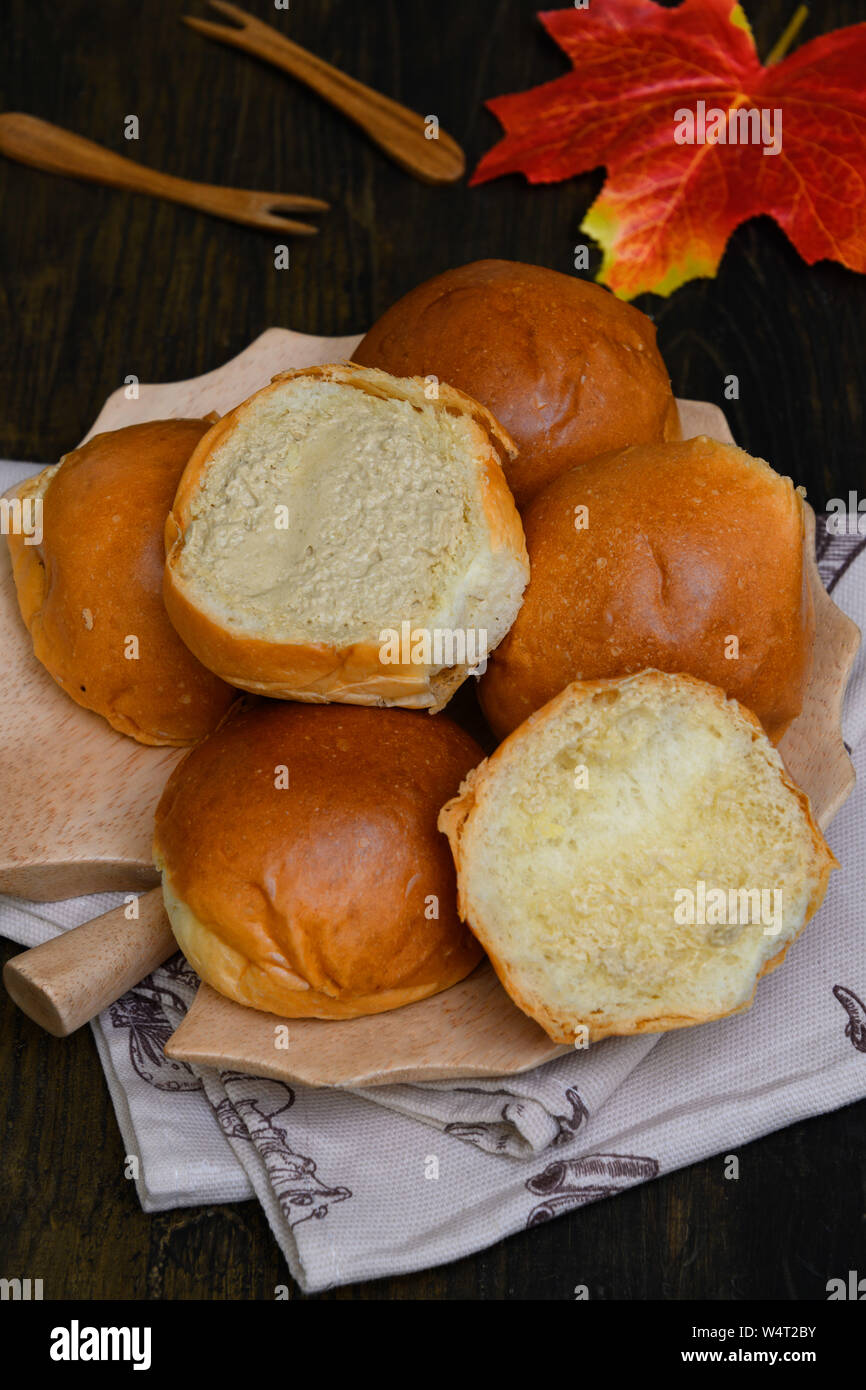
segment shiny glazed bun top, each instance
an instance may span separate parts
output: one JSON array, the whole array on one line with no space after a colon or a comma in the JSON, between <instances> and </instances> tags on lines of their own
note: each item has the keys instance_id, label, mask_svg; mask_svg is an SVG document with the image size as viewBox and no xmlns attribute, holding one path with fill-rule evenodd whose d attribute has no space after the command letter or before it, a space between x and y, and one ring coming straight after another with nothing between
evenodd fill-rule
<instances>
[{"instance_id":1,"label":"shiny glazed bun top","mask_svg":"<svg viewBox=\"0 0 866 1390\"><path fill-rule=\"evenodd\" d=\"M444 272L409 292L382 315L355 350L354 361L402 376L434 376L464 391L487 407L513 437L520 453L505 463L506 477L519 506L524 506L540 488L564 471L600 453L631 444L679 437L679 422L667 371L657 348L654 324L643 314L596 284L539 266L501 260L483 260Z\"/></svg>"},{"instance_id":2,"label":"shiny glazed bun top","mask_svg":"<svg viewBox=\"0 0 866 1390\"><path fill-rule=\"evenodd\" d=\"M194 418L149 422L99 434L18 488L18 495L42 501L43 535L40 545L28 546L20 535L8 537L20 610L32 638L35 655L59 685L80 705L101 715L120 732L146 744L180 746L196 742L217 726L237 694L196 660L170 624L162 598L165 523L179 481L192 451L213 422Z\"/></svg>"},{"instance_id":3,"label":"shiny glazed bun top","mask_svg":"<svg viewBox=\"0 0 866 1390\"><path fill-rule=\"evenodd\" d=\"M814 610L804 557L804 505L791 481L737 447L701 437L684 442L639 446L598 458L557 479L535 499L523 517L532 576L517 621L492 658L478 690L483 708L494 733L503 737L572 681L624 676L649 668L695 676L722 688L753 712L774 742L800 712L810 672L814 629Z\"/></svg>"},{"instance_id":4,"label":"shiny glazed bun top","mask_svg":"<svg viewBox=\"0 0 866 1390\"><path fill-rule=\"evenodd\" d=\"M483 754L471 738L444 716L332 704L319 706L262 701L232 715L218 732L191 752L171 776L156 813L154 857L162 873L166 907L182 951L205 981L237 1002L288 1017L349 1018L391 1009L441 991L470 973L481 957L479 946L457 916L455 874L448 844L436 825L439 810Z\"/></svg>"}]
</instances>

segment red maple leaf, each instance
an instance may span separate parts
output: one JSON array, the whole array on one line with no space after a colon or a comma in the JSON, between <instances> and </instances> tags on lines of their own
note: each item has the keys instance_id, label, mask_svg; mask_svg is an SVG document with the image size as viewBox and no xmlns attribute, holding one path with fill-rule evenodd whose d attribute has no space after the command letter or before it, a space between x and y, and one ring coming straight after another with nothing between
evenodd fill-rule
<instances>
[{"instance_id":1,"label":"red maple leaf","mask_svg":"<svg viewBox=\"0 0 866 1390\"><path fill-rule=\"evenodd\" d=\"M731 232L752 215L772 214L809 265L828 257L860 272L866 271L866 22L811 40L783 61L764 66L758 58L749 24L740 6L729 0L686 0L676 9L662 9L651 0L592 0L588 8L543 12L541 21L575 66L567 75L526 92L498 98L488 103L507 134L479 163L472 184L520 170L533 183L553 182L606 165L607 181L580 228L603 246L600 279L626 299L648 290L665 295L692 278L715 274ZM676 143L688 129L684 111L700 115L700 102L736 121L751 121L742 108L767 112L763 143ZM764 153L777 111L782 148L775 154Z\"/></svg>"}]
</instances>

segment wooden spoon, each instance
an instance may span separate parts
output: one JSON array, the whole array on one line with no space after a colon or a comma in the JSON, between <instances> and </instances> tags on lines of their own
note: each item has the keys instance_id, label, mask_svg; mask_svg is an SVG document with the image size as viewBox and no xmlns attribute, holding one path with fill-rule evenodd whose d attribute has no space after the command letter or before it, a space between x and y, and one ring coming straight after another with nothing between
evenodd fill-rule
<instances>
[{"instance_id":1,"label":"wooden spoon","mask_svg":"<svg viewBox=\"0 0 866 1390\"><path fill-rule=\"evenodd\" d=\"M268 230L308 235L318 233L317 226L278 215L280 211L325 211L330 204L316 198L231 188L194 182L155 170L112 152L89 140L25 113L8 112L0 115L0 152L17 161L48 172L61 174L135 192L141 192L189 206L235 222Z\"/></svg>"},{"instance_id":2,"label":"wooden spoon","mask_svg":"<svg viewBox=\"0 0 866 1390\"><path fill-rule=\"evenodd\" d=\"M209 0L212 8L236 22L237 26L216 23L189 16L182 16L183 21L196 32L261 58L305 83L364 130L370 139L406 171L429 183L447 183L460 179L465 171L465 155L455 140L443 130L438 130L435 138L428 137L425 118L344 73L226 0Z\"/></svg>"}]
</instances>

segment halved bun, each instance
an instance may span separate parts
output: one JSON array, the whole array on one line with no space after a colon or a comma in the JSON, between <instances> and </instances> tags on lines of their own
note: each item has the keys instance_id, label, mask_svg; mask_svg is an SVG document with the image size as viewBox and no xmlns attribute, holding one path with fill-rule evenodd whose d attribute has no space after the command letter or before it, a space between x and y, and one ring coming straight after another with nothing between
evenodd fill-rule
<instances>
[{"instance_id":1,"label":"halved bun","mask_svg":"<svg viewBox=\"0 0 866 1390\"><path fill-rule=\"evenodd\" d=\"M536 498L523 516L532 576L517 621L491 661L478 693L493 731L502 738L571 681L614 677L650 668L691 674L723 688L755 713L775 742L801 710L811 667L815 615L804 557L804 506L790 479L738 448L702 436L683 442L638 446L593 460L557 479Z\"/></svg>"},{"instance_id":2,"label":"halved bun","mask_svg":"<svg viewBox=\"0 0 866 1390\"><path fill-rule=\"evenodd\" d=\"M238 695L194 658L167 618L162 596L165 521L182 473L195 445L211 427L211 420L177 419L151 422L99 434L15 490L17 497L42 502L42 542L32 546L21 533L8 536L20 612L31 636L36 657L74 702L104 717L114 728L144 744L182 746L196 742L216 727Z\"/></svg>"},{"instance_id":3,"label":"halved bun","mask_svg":"<svg viewBox=\"0 0 866 1390\"><path fill-rule=\"evenodd\" d=\"M166 532L165 602L178 632L203 663L233 685L277 698L438 709L505 633L516 615L529 572L521 526L500 462L514 447L487 411L458 392L442 386L434 399L426 398L424 384L344 364L287 372L225 417L199 444L182 479Z\"/></svg>"},{"instance_id":4,"label":"halved bun","mask_svg":"<svg viewBox=\"0 0 866 1390\"><path fill-rule=\"evenodd\" d=\"M558 1042L572 1043L584 1027L591 1042L612 1034L657 1033L721 1017L749 1006L759 977L773 969L821 903L835 859L813 819L807 796L795 786L754 716L718 689L691 677L648 671L624 678L572 684L525 722L467 780L439 817L457 864L460 912L485 947L508 994Z\"/></svg>"},{"instance_id":5,"label":"halved bun","mask_svg":"<svg viewBox=\"0 0 866 1390\"><path fill-rule=\"evenodd\" d=\"M521 508L555 476L603 452L632 444L680 437L679 419L666 368L656 345L656 329L649 318L596 284L540 266L500 260L482 260L444 272L410 291L379 318L353 354L355 361L402 376L433 376L465 391L489 408L515 439L520 454L505 461L506 478Z\"/></svg>"},{"instance_id":6,"label":"halved bun","mask_svg":"<svg viewBox=\"0 0 866 1390\"><path fill-rule=\"evenodd\" d=\"M232 715L217 733L190 753L171 776L156 812L154 858L163 875L165 905L181 949L204 980L236 1002L287 1017L349 1018L389 1010L439 992L465 977L482 958L479 945L457 916L455 875L447 842L437 830L437 812L482 754L472 739L450 720L402 711L379 711L341 706L317 707L262 701Z\"/></svg>"}]
</instances>

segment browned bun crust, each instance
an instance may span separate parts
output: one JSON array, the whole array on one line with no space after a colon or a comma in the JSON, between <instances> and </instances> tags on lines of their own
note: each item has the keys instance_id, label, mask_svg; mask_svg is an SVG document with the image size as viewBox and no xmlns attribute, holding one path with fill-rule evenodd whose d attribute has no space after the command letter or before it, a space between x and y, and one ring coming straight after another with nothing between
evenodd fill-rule
<instances>
[{"instance_id":1,"label":"browned bun crust","mask_svg":"<svg viewBox=\"0 0 866 1390\"><path fill-rule=\"evenodd\" d=\"M17 489L17 495L43 498L43 537L40 545L26 545L23 535L8 536L20 612L32 638L35 656L76 703L103 716L114 728L144 744L185 746L211 733L237 697L236 693L197 661L170 624L162 599L165 521L181 474L196 443L211 427L211 420L177 419L140 424L98 435ZM138 639L138 660L125 655L130 635Z\"/></svg>"},{"instance_id":2,"label":"browned bun crust","mask_svg":"<svg viewBox=\"0 0 866 1390\"><path fill-rule=\"evenodd\" d=\"M166 608L178 633L206 666L237 687L258 694L315 703L336 702L440 710L467 675L468 666L457 666L441 671L420 663L383 663L378 642L358 642L341 648L322 642L290 643L257 636L211 616L188 593L180 572L185 534L193 515L196 499L214 450L226 441L249 404L279 390L283 383L303 378L337 383L385 399L404 400L467 416L476 424L483 457L476 463L491 551L510 553L528 576L522 526L503 473L504 460L515 453L514 443L487 409L458 390L442 385L437 403L426 399L423 381L392 381L385 372L367 371L348 362L297 369L276 376L270 384L220 419L198 444L181 479L165 529L166 562L163 591Z\"/></svg>"},{"instance_id":3,"label":"browned bun crust","mask_svg":"<svg viewBox=\"0 0 866 1390\"><path fill-rule=\"evenodd\" d=\"M446 838L437 831L437 812L483 755L472 739L450 720L405 711L259 702L230 716L217 733L193 750L172 774L156 812L154 856L164 876L166 902L181 949L205 981L237 1002L288 1017L349 1018L395 1008L448 988L473 970L483 952L457 915L455 872ZM275 785L280 767L287 769L286 787ZM434 897L438 902L438 917L428 916Z\"/></svg>"},{"instance_id":4,"label":"browned bun crust","mask_svg":"<svg viewBox=\"0 0 866 1390\"><path fill-rule=\"evenodd\" d=\"M458 387L487 407L516 440L519 456L505 462L505 475L520 508L557 475L603 452L631 444L680 438L679 420L665 365L656 347L656 328L644 314L593 283L539 266L500 260L482 260L445 272L416 287L384 313L355 350L354 361L401 376L432 376Z\"/></svg>"},{"instance_id":5,"label":"browned bun crust","mask_svg":"<svg viewBox=\"0 0 866 1390\"><path fill-rule=\"evenodd\" d=\"M572 681L622 676L648 668L691 675L718 686L752 710L775 743L800 712L809 675L814 634L814 612L803 553L804 507L791 481L734 446L699 437L685 442L638 446L599 458L559 478L537 497L523 517L532 576L515 624L492 658L478 690L487 720L498 737L508 733ZM575 523L577 507L587 507L588 526L578 530ZM732 636L739 641L739 657L729 660L726 645Z\"/></svg>"}]
</instances>

